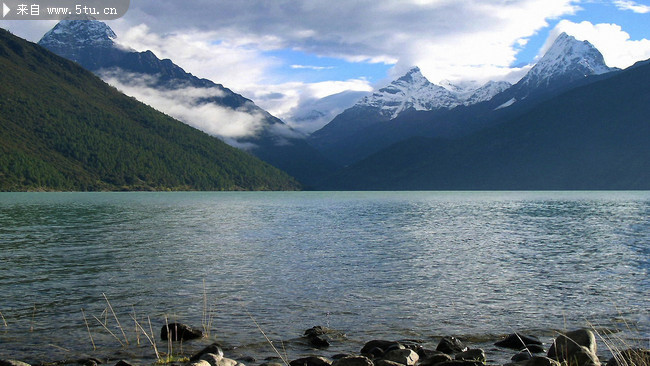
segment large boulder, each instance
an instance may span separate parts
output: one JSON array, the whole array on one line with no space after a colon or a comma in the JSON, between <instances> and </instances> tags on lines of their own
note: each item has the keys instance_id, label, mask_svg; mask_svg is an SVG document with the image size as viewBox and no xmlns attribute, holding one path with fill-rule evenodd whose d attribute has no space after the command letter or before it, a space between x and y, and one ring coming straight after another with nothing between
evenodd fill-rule
<instances>
[{"instance_id":1,"label":"large boulder","mask_svg":"<svg viewBox=\"0 0 650 366\"><path fill-rule=\"evenodd\" d=\"M456 360L452 360L450 361L446 361L439 364L437 365L440 366L484 366L484 364L480 362L476 361Z\"/></svg>"},{"instance_id":2,"label":"large boulder","mask_svg":"<svg viewBox=\"0 0 650 366\"><path fill-rule=\"evenodd\" d=\"M413 366L417 363L419 359L419 355L415 351L408 349L394 349L390 350L384 354L383 359L390 361L396 362L403 365L409 366Z\"/></svg>"},{"instance_id":3,"label":"large boulder","mask_svg":"<svg viewBox=\"0 0 650 366\"><path fill-rule=\"evenodd\" d=\"M332 366L375 366L372 360L364 356L346 356L335 360L332 364Z\"/></svg>"},{"instance_id":4,"label":"large boulder","mask_svg":"<svg viewBox=\"0 0 650 366\"><path fill-rule=\"evenodd\" d=\"M360 352L363 355L374 357L381 357L389 348L400 347L400 342L382 340L371 340L364 345Z\"/></svg>"},{"instance_id":5,"label":"large boulder","mask_svg":"<svg viewBox=\"0 0 650 366\"><path fill-rule=\"evenodd\" d=\"M173 341L184 341L188 340L197 339L203 337L203 333L201 330L195 329L185 324L181 323L171 323L162 326L161 331L161 339L166 341L166 340L170 339Z\"/></svg>"},{"instance_id":6,"label":"large boulder","mask_svg":"<svg viewBox=\"0 0 650 366\"><path fill-rule=\"evenodd\" d=\"M477 361L483 363L487 362L486 361L486 356L484 350L480 349L467 349L469 350L463 352L455 354L455 359L457 360L472 361Z\"/></svg>"},{"instance_id":7,"label":"large boulder","mask_svg":"<svg viewBox=\"0 0 650 366\"><path fill-rule=\"evenodd\" d=\"M204 348L200 351L193 355L190 359L190 361L196 361L200 359L202 355L209 353L218 355L222 357L224 356L223 350L221 348L219 344L215 343L210 345L209 345Z\"/></svg>"},{"instance_id":8,"label":"large boulder","mask_svg":"<svg viewBox=\"0 0 650 366\"><path fill-rule=\"evenodd\" d=\"M450 355L440 352L436 352L438 353L430 354L419 362L419 366L433 366L443 362L450 361L452 361L452 357Z\"/></svg>"},{"instance_id":9,"label":"large boulder","mask_svg":"<svg viewBox=\"0 0 650 366\"><path fill-rule=\"evenodd\" d=\"M311 356L307 357L301 358L294 360L289 363L290 366L330 366L333 362L324 357Z\"/></svg>"},{"instance_id":10,"label":"large boulder","mask_svg":"<svg viewBox=\"0 0 650 366\"><path fill-rule=\"evenodd\" d=\"M584 348L595 357L597 349L596 341L594 333L587 329L581 329L562 334L561 334L555 339L548 352L548 357L562 362L567 360L575 354L585 352Z\"/></svg>"},{"instance_id":11,"label":"large boulder","mask_svg":"<svg viewBox=\"0 0 650 366\"><path fill-rule=\"evenodd\" d=\"M557 361L546 357L538 356L534 356L527 361L517 365L526 366L560 366L560 363Z\"/></svg>"},{"instance_id":12,"label":"large boulder","mask_svg":"<svg viewBox=\"0 0 650 366\"><path fill-rule=\"evenodd\" d=\"M454 354L466 351L468 349L463 342L458 339L454 337L443 337L440 341L436 349L438 351L448 354Z\"/></svg>"},{"instance_id":13,"label":"large boulder","mask_svg":"<svg viewBox=\"0 0 650 366\"><path fill-rule=\"evenodd\" d=\"M404 366L401 364L396 362L383 359L379 359L379 360L374 361L375 366Z\"/></svg>"},{"instance_id":14,"label":"large boulder","mask_svg":"<svg viewBox=\"0 0 650 366\"><path fill-rule=\"evenodd\" d=\"M567 359L565 360L568 366L602 366L596 354L586 347L581 346L577 351L569 355Z\"/></svg>"},{"instance_id":15,"label":"large boulder","mask_svg":"<svg viewBox=\"0 0 650 366\"><path fill-rule=\"evenodd\" d=\"M542 343L537 337L525 335L520 333L514 333L509 335L505 338L493 344L499 347L520 350L525 347L529 345L542 345Z\"/></svg>"},{"instance_id":16,"label":"large boulder","mask_svg":"<svg viewBox=\"0 0 650 366\"><path fill-rule=\"evenodd\" d=\"M650 366L650 349L643 349L638 348L634 349L627 349L620 352L615 353L613 357L607 362L606 366Z\"/></svg>"}]
</instances>

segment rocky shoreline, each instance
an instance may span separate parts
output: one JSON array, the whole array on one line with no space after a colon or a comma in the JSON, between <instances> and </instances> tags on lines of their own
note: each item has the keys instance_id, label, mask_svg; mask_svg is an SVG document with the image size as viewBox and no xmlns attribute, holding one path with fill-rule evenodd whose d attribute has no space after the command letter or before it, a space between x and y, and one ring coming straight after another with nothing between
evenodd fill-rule
<instances>
[{"instance_id":1,"label":"rocky shoreline","mask_svg":"<svg viewBox=\"0 0 650 366\"><path fill-rule=\"evenodd\" d=\"M317 326L304 331L303 339L313 350L317 350L314 355L291 360L284 356L269 342L276 354L259 361L251 357L227 357L222 346L216 342L189 357L169 362L156 362L155 365L186 366L378 366L496 366L497 364L488 359L484 350L467 346L462 340L452 336L442 337L435 349L426 348L418 340L402 340L398 341L380 340L369 340L358 352L323 355L331 345L333 331L325 327ZM650 349L634 348L622 350L613 350L614 355L608 360L600 359L597 355L596 335L590 329L580 329L558 335L547 350L537 337L520 333L514 333L496 342L494 346L510 351L512 355L508 363L497 363L506 366L650 366ZM174 323L161 327L160 339L167 341L189 341L203 337L202 332L184 324ZM40 363L33 366L57 366L70 365L93 366L105 365L112 366L134 366L127 360L121 360L115 363L102 361L94 358L86 358L81 360ZM21 361L9 359L0 361L0 366L32 366Z\"/></svg>"}]
</instances>

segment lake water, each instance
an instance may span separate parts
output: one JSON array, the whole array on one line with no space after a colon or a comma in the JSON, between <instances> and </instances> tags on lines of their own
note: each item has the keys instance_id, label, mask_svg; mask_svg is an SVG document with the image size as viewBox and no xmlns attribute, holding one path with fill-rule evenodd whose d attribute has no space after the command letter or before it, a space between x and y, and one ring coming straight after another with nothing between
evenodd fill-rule
<instances>
[{"instance_id":1,"label":"lake water","mask_svg":"<svg viewBox=\"0 0 650 366\"><path fill-rule=\"evenodd\" d=\"M113 357L150 362L155 352L135 325L133 316L149 331L148 316L156 335L165 321L181 321L200 328L209 312L212 338L171 346L188 353L216 339L229 349L225 355L257 357L258 363L273 354L254 321L293 358L312 353L356 352L370 339L418 339L434 349L440 336L455 335L472 345L485 347L491 360L502 363L510 356L489 346L501 336L516 330L538 335L547 345L556 331L587 326L621 330L615 337L647 347L650 337L650 192L297 192L197 193L0 193L0 339L0 358L18 358L30 362L59 360L85 356ZM326 351L312 351L300 337L304 330L318 324L342 333L332 335L332 347ZM102 294L107 296L125 332L122 336ZM123 343L125 335L131 345L123 347L98 322L102 321ZM83 314L98 350L94 352ZM167 351L168 345L158 340L157 348Z\"/></svg>"}]
</instances>

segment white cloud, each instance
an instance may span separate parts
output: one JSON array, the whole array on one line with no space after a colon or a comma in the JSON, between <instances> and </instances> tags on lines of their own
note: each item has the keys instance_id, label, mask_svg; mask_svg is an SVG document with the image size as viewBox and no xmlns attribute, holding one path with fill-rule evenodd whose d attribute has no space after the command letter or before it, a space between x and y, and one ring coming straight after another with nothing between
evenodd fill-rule
<instances>
[{"instance_id":1,"label":"white cloud","mask_svg":"<svg viewBox=\"0 0 650 366\"><path fill-rule=\"evenodd\" d=\"M576 23L566 20L562 20L557 25L550 33L549 37L542 51L545 52L559 34L565 32L570 35L581 41L586 40L593 44L602 54L608 66L613 67L626 68L638 61L645 60L650 58L650 40L646 39L636 40L631 40L629 34L623 30L619 25L606 23L594 24L587 21Z\"/></svg>"},{"instance_id":2,"label":"white cloud","mask_svg":"<svg viewBox=\"0 0 650 366\"><path fill-rule=\"evenodd\" d=\"M618 8L622 10L628 10L632 11L636 13L644 14L650 12L650 6L646 5L639 4L633 1L619 0L615 0L614 3L617 7Z\"/></svg>"},{"instance_id":3,"label":"white cloud","mask_svg":"<svg viewBox=\"0 0 650 366\"><path fill-rule=\"evenodd\" d=\"M352 79L344 81L327 81L314 83L292 82L270 85L252 85L249 89L243 90L244 94L255 100L256 104L282 120L293 128L305 133L313 132L316 129L323 126L311 123L307 125L300 123L293 117L298 117L297 113L308 107L304 105L325 97L347 91L356 91L369 92L374 89L367 80L361 79ZM334 105L329 105L333 108L340 111L344 110ZM339 104L348 105L347 101L341 100Z\"/></svg>"},{"instance_id":4,"label":"white cloud","mask_svg":"<svg viewBox=\"0 0 650 366\"><path fill-rule=\"evenodd\" d=\"M200 78L206 78L230 88L237 89L246 85L263 83L267 78L266 71L277 64L276 60L263 56L261 49L247 46L251 41L243 37L233 37L223 40L215 31L185 30L181 32L158 34L152 31L148 25L142 24L130 27L123 22L114 25L118 38L114 40L122 46L131 48L137 51L151 50L159 59L170 59L186 71ZM123 31L118 30L123 27Z\"/></svg>"},{"instance_id":5,"label":"white cloud","mask_svg":"<svg viewBox=\"0 0 650 366\"><path fill-rule=\"evenodd\" d=\"M277 73L278 65L316 71L322 67L297 64L280 65L286 61L269 56L265 50L291 49L313 55L345 59L349 62L381 62L396 65L391 76L398 76L416 64L431 81L469 79L481 82L496 78L512 81L521 74L521 70L514 70L509 66L515 61L517 52L538 31L548 25L548 20L577 12L576 0L519 0L499 1L469 0L429 0L337 1L333 2L282 0L266 1L244 0L194 0L191 5L173 0L140 0L131 4L131 8L124 19L110 24L118 35L118 41L137 50L152 50L158 57L169 58L189 72L221 84L247 97L280 118L292 120L292 111L301 110L300 104L311 102L316 95L325 96L348 90L367 90L370 84L363 81L339 81L347 90L324 83L287 82L286 76Z\"/></svg>"},{"instance_id":6,"label":"white cloud","mask_svg":"<svg viewBox=\"0 0 650 366\"><path fill-rule=\"evenodd\" d=\"M211 135L223 138L232 145L243 147L236 143L234 139L254 136L261 130L265 116L262 114L243 109L236 110L201 101L206 98L223 96L224 92L217 88L205 88L187 87L176 89L166 90L151 87L156 81L155 76L123 72L118 70L110 70L101 73L102 78L108 83L124 93L135 98L148 105Z\"/></svg>"},{"instance_id":7,"label":"white cloud","mask_svg":"<svg viewBox=\"0 0 650 366\"><path fill-rule=\"evenodd\" d=\"M304 69L313 70L317 71L334 69L334 67L332 66L320 66L304 65L300 65L294 64L290 66L293 69Z\"/></svg>"}]
</instances>

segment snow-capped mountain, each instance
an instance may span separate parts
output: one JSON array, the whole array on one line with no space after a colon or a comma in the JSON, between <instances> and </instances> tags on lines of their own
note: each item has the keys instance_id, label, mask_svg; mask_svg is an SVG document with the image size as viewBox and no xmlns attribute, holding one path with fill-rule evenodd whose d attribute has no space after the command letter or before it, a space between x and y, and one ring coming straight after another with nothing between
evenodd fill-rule
<instances>
[{"instance_id":1,"label":"snow-capped mountain","mask_svg":"<svg viewBox=\"0 0 650 366\"><path fill-rule=\"evenodd\" d=\"M518 89L528 89L530 90L544 88L553 87L573 82L591 75L598 75L617 70L617 68L611 68L606 65L603 56L592 44L587 41L578 41L572 36L562 33L556 39L544 55L526 75L516 84Z\"/></svg>"},{"instance_id":2,"label":"snow-capped mountain","mask_svg":"<svg viewBox=\"0 0 650 366\"><path fill-rule=\"evenodd\" d=\"M315 150L305 142L302 135L246 98L219 84L192 75L168 59L160 60L152 51L138 52L118 47L114 42L116 35L106 23L95 20L65 20L60 22L39 41L40 45L61 56L77 62L123 92L196 128L222 139L233 146L243 148L305 182L306 174L312 174L319 169L327 169L328 162Z\"/></svg>"},{"instance_id":3,"label":"snow-capped mountain","mask_svg":"<svg viewBox=\"0 0 650 366\"><path fill-rule=\"evenodd\" d=\"M616 70L606 65L600 52L590 43L578 41L573 37L562 33L535 66L514 87L506 82L490 82L478 88L475 82L455 83L443 80L439 86L429 82L416 67L386 87L361 100L355 105L337 116L328 124L310 136L310 143L325 155L345 166L355 162L391 145L412 137L431 137L451 139L469 134L499 123L518 111L529 108L546 99L582 84L593 82L588 76L600 75ZM423 111L419 113L409 113L407 109Z\"/></svg>"},{"instance_id":4,"label":"snow-capped mountain","mask_svg":"<svg viewBox=\"0 0 650 366\"><path fill-rule=\"evenodd\" d=\"M513 85L506 81L490 81L477 89L473 90L469 95L464 98L463 105L467 106L490 100L496 95L506 90Z\"/></svg>"},{"instance_id":5,"label":"snow-capped mountain","mask_svg":"<svg viewBox=\"0 0 650 366\"><path fill-rule=\"evenodd\" d=\"M418 67L414 67L410 71L387 86L378 90L371 95L363 98L356 104L359 106L364 106L378 109L381 114L392 119L396 117L402 112L410 108L417 110L430 110L438 108L449 108L458 105L458 100L456 95L443 87L433 84L423 75Z\"/></svg>"},{"instance_id":6,"label":"snow-capped mountain","mask_svg":"<svg viewBox=\"0 0 650 366\"><path fill-rule=\"evenodd\" d=\"M85 21L73 20L62 20L52 29L45 34L39 44L51 50L57 48L69 50L76 47L86 47L90 46L97 47L113 47L114 44L113 39L118 38L109 26L102 22L90 19Z\"/></svg>"},{"instance_id":7,"label":"snow-capped mountain","mask_svg":"<svg viewBox=\"0 0 650 366\"><path fill-rule=\"evenodd\" d=\"M360 100L355 106L373 108L379 110L380 114L393 120L402 112L408 109L423 110L428 111L442 108L449 109L461 105L470 105L491 99L495 95L511 86L506 82L490 82L477 88L476 82L460 84L445 80L439 85L433 84L423 75L418 67L414 67L403 76L392 82L387 86Z\"/></svg>"}]
</instances>

